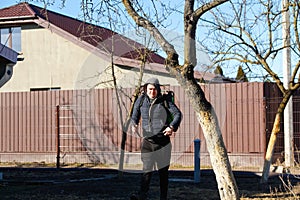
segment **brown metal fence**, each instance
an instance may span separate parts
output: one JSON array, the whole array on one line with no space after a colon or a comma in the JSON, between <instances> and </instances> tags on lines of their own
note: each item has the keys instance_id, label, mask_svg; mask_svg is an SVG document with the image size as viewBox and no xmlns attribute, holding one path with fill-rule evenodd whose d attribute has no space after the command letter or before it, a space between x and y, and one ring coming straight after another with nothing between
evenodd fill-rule
<instances>
[{"instance_id":1,"label":"brown metal fence","mask_svg":"<svg viewBox=\"0 0 300 200\"><path fill-rule=\"evenodd\" d=\"M300 97L298 96L293 98L293 117L294 123L293 121L294 127L293 125L294 139L294 146L295 156L295 160L299 166L300 158Z\"/></svg>"},{"instance_id":2,"label":"brown metal fence","mask_svg":"<svg viewBox=\"0 0 300 200\"><path fill-rule=\"evenodd\" d=\"M120 96L121 107L118 107L116 95L114 89L98 89L93 90L43 91L30 92L0 93L0 162L39 162L54 163L58 161L62 163L70 163L74 162L83 163L93 162L113 165L118 163L122 133L122 124L131 102L129 97L133 94L133 89L124 89ZM207 97L214 107L217 113L225 144L228 150L231 163L233 167L246 166L262 166L264 153L266 148L267 136L272 120L272 112L268 109L276 106L270 97L278 97L278 92L272 84L260 83L235 83L231 84L210 84L202 85ZM210 166L205 140L195 114L183 90L179 87L170 87L175 93L175 101L183 113L183 120L179 130L172 139L173 149L172 158L174 165L193 166L193 141L197 138L201 139L201 165ZM139 153L140 138L128 131L125 159L126 163L139 163ZM298 131L300 116L294 113L296 118L294 131ZM299 134L295 134L295 143L299 144Z\"/></svg>"},{"instance_id":3,"label":"brown metal fence","mask_svg":"<svg viewBox=\"0 0 300 200\"><path fill-rule=\"evenodd\" d=\"M299 149L300 143L300 96L298 92L293 96L292 100L293 102L293 132L294 142L295 162L299 164L300 158L300 153ZM266 102L266 114L267 112L266 119L266 131L267 141L269 140L271 133L277 109L282 99L278 93L278 96L270 96L265 100ZM280 127L280 131L277 135L276 145L274 151L274 156L273 158L274 162L283 162L284 160L284 131L283 133L284 127L284 117L281 123Z\"/></svg>"}]
</instances>

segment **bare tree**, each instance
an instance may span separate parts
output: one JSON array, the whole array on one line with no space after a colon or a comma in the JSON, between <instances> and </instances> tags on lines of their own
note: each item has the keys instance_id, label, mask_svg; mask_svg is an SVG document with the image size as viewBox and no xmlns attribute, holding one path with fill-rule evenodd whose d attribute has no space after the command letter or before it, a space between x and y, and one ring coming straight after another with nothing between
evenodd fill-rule
<instances>
[{"instance_id":1,"label":"bare tree","mask_svg":"<svg viewBox=\"0 0 300 200\"><path fill-rule=\"evenodd\" d=\"M195 4L195 0L186 0L184 5L182 21L184 25L183 29L184 33L184 63L179 65L179 55L172 44L164 37L163 33L159 31L158 26L161 26L163 21L166 21L167 17L171 12L166 9L159 10L157 6L160 2L151 0L147 1L154 12L147 12L140 1L123 0L122 2L128 14L137 26L146 29L159 45L166 54L165 64L169 73L177 79L179 83L185 90L196 113L204 134L211 161L218 185L219 194L221 199L240 199L238 190L228 157L215 111L210 102L208 102L203 91L200 86L196 81L194 77L194 68L197 62L196 55L196 32L199 19L206 13L229 0L213 0L200 2L198 7L194 10ZM118 0L97 1L98 7L97 13L100 15L107 12L107 9L111 9L118 15L117 9ZM95 22L95 16L92 15L96 5L96 1L90 0L81 0L85 18L88 14L90 20ZM161 3L160 6L166 8L165 4ZM111 15L105 15L110 19ZM160 11L164 14L159 15Z\"/></svg>"},{"instance_id":2,"label":"bare tree","mask_svg":"<svg viewBox=\"0 0 300 200\"><path fill-rule=\"evenodd\" d=\"M282 120L283 112L289 100L293 94L300 86L300 78L299 69L300 63L299 59L300 51L300 45L298 25L300 6L299 1L289 1L285 7L281 6L279 1L267 0L269 1L231 1L226 10L230 10L230 12L225 12L221 9L211 13L211 18L204 20L202 25L207 26L209 35L204 42L210 47L210 52L215 55L215 60L218 65L226 64L230 63L230 67L242 65L249 73L251 77L256 76L271 77L281 91L283 97L278 107L274 122L265 157L262 180L260 181L263 183L267 182L274 149L276 143L277 135L280 131L280 124ZM282 52L288 48L292 50L292 59L293 67L292 74L287 87L285 87L278 71L282 68L280 63ZM290 44L284 43L285 38L282 38L281 33L285 22L281 20L283 12L291 12L291 40Z\"/></svg>"},{"instance_id":3,"label":"bare tree","mask_svg":"<svg viewBox=\"0 0 300 200\"><path fill-rule=\"evenodd\" d=\"M211 160L214 172L215 172L220 196L221 199L239 199L239 192L233 175L225 146L223 140L215 112L211 104L207 100L202 89L201 88L194 78L194 68L197 62L196 59L196 35L197 23L201 16L210 10L226 2L228 0L214 0L208 3L204 3L196 9L194 9L195 3L193 0L186 0L184 7L184 14L183 18L184 22L184 65L179 64L178 54L172 44L165 38L152 21L154 19L158 16L155 10L150 15L145 12L141 6L137 2L139 1L122 0L123 3L128 13L137 25L146 29L154 38L166 54L166 67L169 71L171 75L175 76L179 83L185 90L197 114L199 122L203 130ZM155 1L149 1L152 6L156 8Z\"/></svg>"}]
</instances>

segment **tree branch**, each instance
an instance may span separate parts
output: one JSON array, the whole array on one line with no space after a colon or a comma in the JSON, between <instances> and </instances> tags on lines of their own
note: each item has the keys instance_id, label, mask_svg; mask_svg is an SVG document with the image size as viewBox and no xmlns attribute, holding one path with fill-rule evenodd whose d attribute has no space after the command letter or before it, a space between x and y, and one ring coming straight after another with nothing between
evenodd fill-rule
<instances>
[{"instance_id":1,"label":"tree branch","mask_svg":"<svg viewBox=\"0 0 300 200\"><path fill-rule=\"evenodd\" d=\"M195 10L194 15L194 17L198 20L203 14L212 9L224 3L230 1L228 0L214 0L214 1L207 3Z\"/></svg>"},{"instance_id":2,"label":"tree branch","mask_svg":"<svg viewBox=\"0 0 300 200\"><path fill-rule=\"evenodd\" d=\"M154 24L147 19L139 15L133 7L131 1L129 0L124 0L122 1L128 13L136 23L137 25L142 27L148 30L149 32L161 46L164 51L166 52L167 56L167 64L173 67L175 67L179 64L178 58L179 58L178 54L175 49L174 46L169 43L154 25Z\"/></svg>"}]
</instances>

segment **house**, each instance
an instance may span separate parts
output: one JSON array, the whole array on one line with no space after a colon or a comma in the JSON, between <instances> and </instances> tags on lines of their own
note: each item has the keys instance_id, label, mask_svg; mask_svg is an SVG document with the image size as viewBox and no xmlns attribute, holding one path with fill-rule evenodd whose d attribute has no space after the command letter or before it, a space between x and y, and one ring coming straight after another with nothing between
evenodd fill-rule
<instances>
[{"instance_id":1,"label":"house","mask_svg":"<svg viewBox=\"0 0 300 200\"><path fill-rule=\"evenodd\" d=\"M134 41L105 28L94 25L48 10L33 5L28 3L21 3L9 7L0 9L0 26L1 38L4 38L5 34L10 36L8 41L1 40L4 45L11 48L22 56L23 61L18 62L14 69L14 75L8 83L0 89L1 92L10 91L24 91L47 90L55 89L66 90L81 88L95 88L112 87L111 64L113 59L115 70L115 75L119 84L123 87L132 87L136 84L140 66L141 66L141 56L147 52L146 47ZM170 77L164 67L164 58L152 52L148 52L145 70L145 79L151 75L154 75L160 78L162 83L177 84L176 80Z\"/></svg>"}]
</instances>

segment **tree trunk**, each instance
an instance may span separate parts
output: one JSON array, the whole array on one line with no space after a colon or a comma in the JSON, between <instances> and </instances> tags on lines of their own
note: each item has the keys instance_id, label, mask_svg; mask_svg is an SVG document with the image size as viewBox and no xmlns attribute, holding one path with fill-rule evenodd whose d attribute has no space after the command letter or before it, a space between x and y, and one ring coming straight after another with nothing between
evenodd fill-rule
<instances>
[{"instance_id":1,"label":"tree trunk","mask_svg":"<svg viewBox=\"0 0 300 200\"><path fill-rule=\"evenodd\" d=\"M277 134L279 133L280 129L280 124L281 118L279 113L277 113L276 116L273 126L272 132L270 137L268 145L264 163L263 172L261 180L261 183L266 183L268 180L270 168L272 161L273 153L277 138Z\"/></svg>"},{"instance_id":2,"label":"tree trunk","mask_svg":"<svg viewBox=\"0 0 300 200\"><path fill-rule=\"evenodd\" d=\"M231 166L228 158L227 151L224 144L216 114L213 107L211 105L206 99L204 94L200 86L196 82L189 80L180 78L178 79L181 80L180 84L185 90L192 104L195 109L198 119L203 131L210 157L214 173L215 173L219 191L220 199L225 200L231 199L229 200L239 199L239 194L235 179L231 169Z\"/></svg>"},{"instance_id":3,"label":"tree trunk","mask_svg":"<svg viewBox=\"0 0 300 200\"><path fill-rule=\"evenodd\" d=\"M268 180L270 168L272 161L272 159L277 138L277 135L280 131L280 125L283 112L287 104L287 103L292 95L293 91L287 91L284 95L284 96L278 108L277 114L276 114L271 134L268 145L264 163L263 172L261 179L261 183L265 184Z\"/></svg>"}]
</instances>

